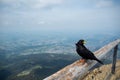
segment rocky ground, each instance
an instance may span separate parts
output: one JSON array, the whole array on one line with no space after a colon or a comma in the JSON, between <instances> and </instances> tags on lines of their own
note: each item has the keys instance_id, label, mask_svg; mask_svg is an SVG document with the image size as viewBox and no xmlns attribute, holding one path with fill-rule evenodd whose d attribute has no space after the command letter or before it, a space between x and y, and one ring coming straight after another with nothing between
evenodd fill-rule
<instances>
[{"instance_id":1,"label":"rocky ground","mask_svg":"<svg viewBox=\"0 0 120 80\"><path fill-rule=\"evenodd\" d=\"M118 60L116 65L116 69L115 74L111 74L111 66L113 65L110 64L104 65L98 68L96 68L93 70L89 71L87 75L86 74L86 78L85 76L83 80L120 80L120 60Z\"/></svg>"}]
</instances>

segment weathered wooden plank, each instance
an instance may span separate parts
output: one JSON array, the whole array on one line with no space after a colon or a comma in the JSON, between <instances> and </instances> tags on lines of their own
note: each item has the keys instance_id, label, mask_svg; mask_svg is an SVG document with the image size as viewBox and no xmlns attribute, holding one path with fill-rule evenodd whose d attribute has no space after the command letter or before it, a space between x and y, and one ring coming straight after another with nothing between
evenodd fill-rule
<instances>
[{"instance_id":1,"label":"weathered wooden plank","mask_svg":"<svg viewBox=\"0 0 120 80\"><path fill-rule=\"evenodd\" d=\"M69 65L62 69L50 76L44 79L45 80L77 80L78 78L82 78L87 72L87 71L97 63L96 61L91 61L89 60L85 63L81 63L79 60ZM112 42L107 45L106 45L98 50L93 53L95 54L97 58L101 59L113 48L120 43L120 39L117 40Z\"/></svg>"},{"instance_id":2,"label":"weathered wooden plank","mask_svg":"<svg viewBox=\"0 0 120 80\"><path fill-rule=\"evenodd\" d=\"M116 45L114 49L113 58L112 68L111 71L112 69L111 73L114 74L115 72L116 63L117 53L118 45Z\"/></svg>"}]
</instances>

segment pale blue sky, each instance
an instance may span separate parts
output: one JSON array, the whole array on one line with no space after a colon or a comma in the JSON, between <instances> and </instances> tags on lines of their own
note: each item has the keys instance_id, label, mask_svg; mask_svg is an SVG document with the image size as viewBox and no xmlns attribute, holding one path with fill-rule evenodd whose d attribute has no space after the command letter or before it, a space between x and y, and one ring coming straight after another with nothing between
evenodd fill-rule
<instances>
[{"instance_id":1,"label":"pale blue sky","mask_svg":"<svg viewBox=\"0 0 120 80\"><path fill-rule=\"evenodd\" d=\"M100 31L112 31L117 32L119 31L120 23L120 0L0 0L0 26L1 30L23 30L42 31L78 31L82 32L89 31L87 32Z\"/></svg>"}]
</instances>

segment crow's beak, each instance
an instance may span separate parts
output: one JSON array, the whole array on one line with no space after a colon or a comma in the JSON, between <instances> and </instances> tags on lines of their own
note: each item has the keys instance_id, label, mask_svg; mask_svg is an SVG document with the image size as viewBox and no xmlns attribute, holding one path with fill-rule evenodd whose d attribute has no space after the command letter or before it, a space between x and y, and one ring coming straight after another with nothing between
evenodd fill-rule
<instances>
[{"instance_id":1,"label":"crow's beak","mask_svg":"<svg viewBox=\"0 0 120 80\"><path fill-rule=\"evenodd\" d=\"M83 44L86 44L86 41L84 41Z\"/></svg>"}]
</instances>

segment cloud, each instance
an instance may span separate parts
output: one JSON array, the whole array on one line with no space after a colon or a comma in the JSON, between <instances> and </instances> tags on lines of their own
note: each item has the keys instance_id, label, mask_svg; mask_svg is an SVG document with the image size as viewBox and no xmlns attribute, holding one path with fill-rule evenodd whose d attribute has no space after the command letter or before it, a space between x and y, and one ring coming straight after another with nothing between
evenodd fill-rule
<instances>
[{"instance_id":1,"label":"cloud","mask_svg":"<svg viewBox=\"0 0 120 80\"><path fill-rule=\"evenodd\" d=\"M62 29L60 30L70 29L71 26L71 30L74 29L79 30L82 28L84 28L85 30L88 26L93 27L99 27L114 26L118 25L119 27L119 9L116 9L116 2L113 0L0 0L0 4L5 5L3 6L0 5L0 9L7 6L7 9L6 9L0 13L2 18L1 17L2 22L0 24L3 24L3 28L4 26L4 25L8 27L11 26L18 28L22 26L29 29L31 29L27 27L35 28L33 27L36 26L40 26L38 27L34 27L37 29L39 28L41 31L43 28L50 29L55 29L57 30ZM9 15L5 17L4 17L5 15ZM46 10L49 9L50 7L50 10ZM52 7L52 11L51 9ZM80 26L81 28L79 28ZM101 9L98 9L99 8Z\"/></svg>"},{"instance_id":2,"label":"cloud","mask_svg":"<svg viewBox=\"0 0 120 80\"><path fill-rule=\"evenodd\" d=\"M41 8L48 7L48 6L61 4L63 1L64 0L37 0L37 1L34 5L33 7L37 8Z\"/></svg>"},{"instance_id":3,"label":"cloud","mask_svg":"<svg viewBox=\"0 0 120 80\"><path fill-rule=\"evenodd\" d=\"M96 4L96 7L99 8L109 7L113 6L113 1L111 0L98 0Z\"/></svg>"},{"instance_id":4,"label":"cloud","mask_svg":"<svg viewBox=\"0 0 120 80\"><path fill-rule=\"evenodd\" d=\"M37 23L39 24L45 24L45 21L41 21L39 22Z\"/></svg>"},{"instance_id":5,"label":"cloud","mask_svg":"<svg viewBox=\"0 0 120 80\"><path fill-rule=\"evenodd\" d=\"M11 8L34 8L32 9L39 8L43 8L55 5L59 5L59 4L63 3L64 0L1 0L0 3L1 4L7 6Z\"/></svg>"}]
</instances>

